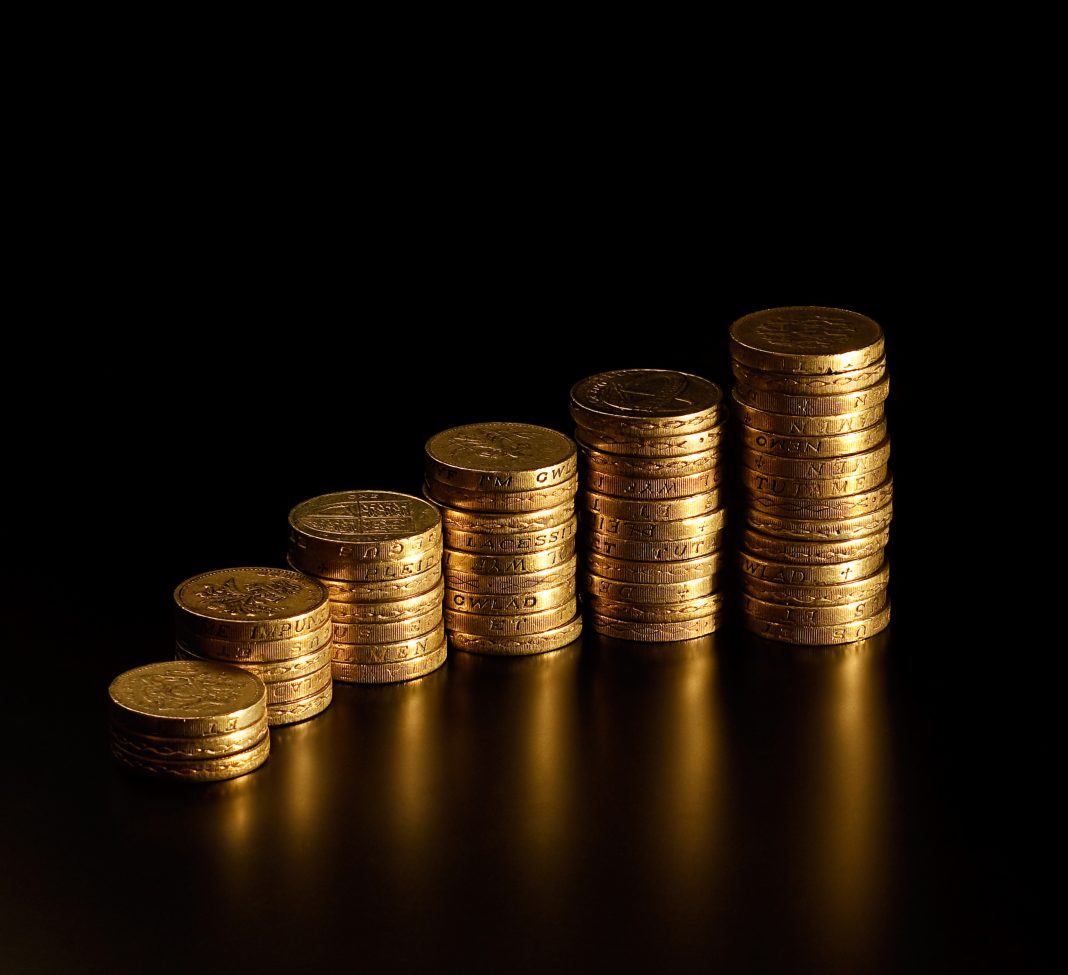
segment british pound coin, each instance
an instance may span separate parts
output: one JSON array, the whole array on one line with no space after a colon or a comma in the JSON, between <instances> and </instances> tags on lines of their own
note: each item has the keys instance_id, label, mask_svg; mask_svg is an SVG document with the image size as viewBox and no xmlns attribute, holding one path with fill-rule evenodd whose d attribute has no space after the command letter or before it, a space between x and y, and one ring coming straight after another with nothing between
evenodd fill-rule
<instances>
[{"instance_id":1,"label":"british pound coin","mask_svg":"<svg viewBox=\"0 0 1068 975\"><path fill-rule=\"evenodd\" d=\"M717 385L701 377L671 370L653 369L622 369L597 374L581 380L571 388L570 407L572 417L578 426L609 435L648 436L671 436L694 433L716 426L724 417L723 393Z\"/></svg>"},{"instance_id":2,"label":"british pound coin","mask_svg":"<svg viewBox=\"0 0 1068 975\"><path fill-rule=\"evenodd\" d=\"M541 653L565 647L580 636L583 623L581 616L577 616L557 627L544 632L519 635L496 635L490 636L464 633L458 631L450 634L450 642L455 648L466 652L490 655L513 656Z\"/></svg>"},{"instance_id":3,"label":"british pound coin","mask_svg":"<svg viewBox=\"0 0 1068 975\"><path fill-rule=\"evenodd\" d=\"M752 632L765 638L794 644L826 646L849 643L868 638L885 629L890 622L890 606L888 604L870 618L829 626L810 626L761 620L750 616L744 616L744 625Z\"/></svg>"}]
</instances>

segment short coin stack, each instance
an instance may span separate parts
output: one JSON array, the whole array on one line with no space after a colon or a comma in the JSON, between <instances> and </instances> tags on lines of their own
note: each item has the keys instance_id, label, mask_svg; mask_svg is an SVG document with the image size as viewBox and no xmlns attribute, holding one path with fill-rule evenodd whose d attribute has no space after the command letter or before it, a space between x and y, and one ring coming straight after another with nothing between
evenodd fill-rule
<instances>
[{"instance_id":1,"label":"short coin stack","mask_svg":"<svg viewBox=\"0 0 1068 975\"><path fill-rule=\"evenodd\" d=\"M244 567L211 571L186 580L174 590L177 649L178 657L237 665L260 679L266 686L267 724L275 726L298 722L321 713L332 701L330 612L326 591L318 583L295 571L268 567Z\"/></svg>"},{"instance_id":2,"label":"short coin stack","mask_svg":"<svg viewBox=\"0 0 1068 975\"><path fill-rule=\"evenodd\" d=\"M109 688L112 755L124 765L144 774L181 781L206 782L232 778L257 769L267 759L270 747L265 686L261 680L237 668L206 662L178 660L155 663L129 670L115 678Z\"/></svg>"},{"instance_id":3,"label":"short coin stack","mask_svg":"<svg viewBox=\"0 0 1068 975\"><path fill-rule=\"evenodd\" d=\"M424 676L444 664L447 650L442 614L443 585L441 575L442 535L438 509L420 498L393 491L353 490L320 495L296 505L289 514L289 562L294 568L316 577L328 592L333 629L332 671L335 681L366 684L394 683Z\"/></svg>"},{"instance_id":4,"label":"short coin stack","mask_svg":"<svg viewBox=\"0 0 1068 975\"><path fill-rule=\"evenodd\" d=\"M444 529L445 621L453 647L471 652L505 655L538 653L563 647L578 637L582 624L576 600L576 520L574 502L577 486L577 449L570 437L546 428L525 423L487 422L454 427L433 436L425 446L425 495L441 508Z\"/></svg>"},{"instance_id":5,"label":"short coin stack","mask_svg":"<svg viewBox=\"0 0 1068 975\"><path fill-rule=\"evenodd\" d=\"M808 306L777 308L749 314L730 326L731 367L738 382L733 391L741 445L741 480L747 498L740 559L746 628L766 637L790 643L824 645L853 642L885 629L891 616L887 595L888 567L883 557L892 513L892 482L888 467L890 447L884 413L888 384L882 329L874 320L847 310Z\"/></svg>"},{"instance_id":6,"label":"short coin stack","mask_svg":"<svg viewBox=\"0 0 1068 975\"><path fill-rule=\"evenodd\" d=\"M722 624L724 597L719 585L725 518L718 487L721 477L720 449L725 417L722 392L716 384L695 375L662 369L625 369L596 374L576 383L570 394L570 409L584 462L583 503L584 580L591 626L603 635L636 641L665 642L685 640L713 633Z\"/></svg>"}]
</instances>

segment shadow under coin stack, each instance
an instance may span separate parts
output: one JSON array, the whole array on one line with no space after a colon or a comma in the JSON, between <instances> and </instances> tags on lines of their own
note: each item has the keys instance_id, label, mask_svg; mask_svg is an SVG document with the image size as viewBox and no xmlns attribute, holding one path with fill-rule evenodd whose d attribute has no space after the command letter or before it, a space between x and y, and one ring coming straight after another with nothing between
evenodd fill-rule
<instances>
[{"instance_id":1,"label":"shadow under coin stack","mask_svg":"<svg viewBox=\"0 0 1068 975\"><path fill-rule=\"evenodd\" d=\"M253 771L266 761L270 750L265 685L252 675L236 668L207 662L179 660L155 663L130 670L116 677L109 687L112 754L122 764L144 774L181 781L205 782L229 779Z\"/></svg>"},{"instance_id":2,"label":"shadow under coin stack","mask_svg":"<svg viewBox=\"0 0 1068 975\"><path fill-rule=\"evenodd\" d=\"M595 374L575 384L570 393L570 409L584 462L583 499L584 585L592 628L603 635L635 641L672 642L704 636L720 628L725 598L718 583L726 518L718 487L721 477L720 446L725 425L725 410L721 388L706 379L680 372L655 369L626 369Z\"/></svg>"},{"instance_id":3,"label":"shadow under coin stack","mask_svg":"<svg viewBox=\"0 0 1068 975\"><path fill-rule=\"evenodd\" d=\"M442 613L443 582L441 576L442 537L440 515L435 507L418 497L391 491L354 490L321 495L296 505L289 514L289 564L314 577L327 589L333 626L333 676L336 681L365 684L393 683L422 677L444 664L447 650Z\"/></svg>"},{"instance_id":4,"label":"shadow under coin stack","mask_svg":"<svg viewBox=\"0 0 1068 975\"><path fill-rule=\"evenodd\" d=\"M174 591L177 656L184 659L208 660L235 665L258 677L266 686L267 724L276 727L309 719L325 710L332 701L330 612L326 591L318 583L295 571L268 567L244 567L207 572L184 581Z\"/></svg>"},{"instance_id":5,"label":"shadow under coin stack","mask_svg":"<svg viewBox=\"0 0 1068 975\"><path fill-rule=\"evenodd\" d=\"M536 425L488 421L451 428L433 436L425 446L426 496L441 508L444 534L445 622L453 647L470 652L503 655L540 653L566 646L580 635L582 622L576 599L576 520L574 502L577 486L577 450L574 442L562 433Z\"/></svg>"},{"instance_id":6,"label":"shadow under coin stack","mask_svg":"<svg viewBox=\"0 0 1068 975\"><path fill-rule=\"evenodd\" d=\"M808 306L769 309L742 317L730 326L731 365L737 381L733 394L741 444L742 482L747 498L740 559L746 628L763 636L788 643L826 645L852 642L880 632L889 623L888 568L884 558L892 512L892 481L888 467L890 447L883 410L889 387L881 326L868 317L846 310Z\"/></svg>"}]
</instances>

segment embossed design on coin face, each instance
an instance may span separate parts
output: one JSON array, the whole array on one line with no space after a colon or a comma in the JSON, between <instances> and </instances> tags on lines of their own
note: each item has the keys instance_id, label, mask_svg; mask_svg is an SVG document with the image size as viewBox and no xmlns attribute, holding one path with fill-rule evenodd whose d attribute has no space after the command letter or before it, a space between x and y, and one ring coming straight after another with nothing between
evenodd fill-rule
<instances>
[{"instance_id":1,"label":"embossed design on coin face","mask_svg":"<svg viewBox=\"0 0 1068 975\"><path fill-rule=\"evenodd\" d=\"M222 621L241 620L259 621L297 617L315 610L324 600L324 592L316 582L294 571L274 568L244 567L218 570L199 575L185 581L175 590L175 600L180 609L209 619Z\"/></svg>"},{"instance_id":2,"label":"embossed design on coin face","mask_svg":"<svg viewBox=\"0 0 1068 975\"><path fill-rule=\"evenodd\" d=\"M371 541L407 538L429 530L439 523L439 515L433 506L419 498L397 492L358 490L332 493L313 498L296 506L290 514L290 524L297 530L314 537L336 541Z\"/></svg>"},{"instance_id":3,"label":"embossed design on coin face","mask_svg":"<svg viewBox=\"0 0 1068 975\"><path fill-rule=\"evenodd\" d=\"M206 718L221 717L253 707L264 697L263 682L239 668L199 661L169 661L143 666L126 672L115 679L109 689L112 700L121 707L140 714L169 718Z\"/></svg>"},{"instance_id":4,"label":"embossed design on coin face","mask_svg":"<svg viewBox=\"0 0 1068 975\"><path fill-rule=\"evenodd\" d=\"M739 319L731 326L731 336L737 343L760 351L790 355L839 355L861 350L880 342L883 336L880 326L870 318L848 310L813 306L791 306L756 312Z\"/></svg>"},{"instance_id":5,"label":"embossed design on coin face","mask_svg":"<svg viewBox=\"0 0 1068 975\"><path fill-rule=\"evenodd\" d=\"M271 614L271 608L289 596L299 592L301 587L295 583L285 579L250 581L243 588L234 576L219 585L208 582L195 595L203 600L202 606L221 616L250 618Z\"/></svg>"},{"instance_id":6,"label":"embossed design on coin face","mask_svg":"<svg viewBox=\"0 0 1068 975\"><path fill-rule=\"evenodd\" d=\"M485 422L456 427L437 434L427 442L426 451L430 460L446 466L491 471L509 470L522 471L563 462L575 453L575 445L569 438L551 429L530 424L503 422Z\"/></svg>"},{"instance_id":7,"label":"embossed design on coin face","mask_svg":"<svg viewBox=\"0 0 1068 975\"><path fill-rule=\"evenodd\" d=\"M689 415L717 407L723 398L718 386L700 377L670 370L644 369L626 369L606 372L591 376L579 382L572 390L572 400L581 407L623 417L636 416L668 417Z\"/></svg>"}]
</instances>

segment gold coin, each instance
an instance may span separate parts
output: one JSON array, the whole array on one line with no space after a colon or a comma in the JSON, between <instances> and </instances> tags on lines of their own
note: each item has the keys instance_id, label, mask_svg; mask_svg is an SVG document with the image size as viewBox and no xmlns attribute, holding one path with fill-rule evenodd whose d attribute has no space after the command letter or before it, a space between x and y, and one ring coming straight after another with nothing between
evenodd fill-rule
<instances>
[{"instance_id":1,"label":"gold coin","mask_svg":"<svg viewBox=\"0 0 1068 975\"><path fill-rule=\"evenodd\" d=\"M695 495L713 490L718 486L722 478L722 469L717 467L703 473L679 477L653 478L632 478L605 474L592 470L587 472L584 485L588 490L620 498L646 501L667 500Z\"/></svg>"},{"instance_id":2,"label":"gold coin","mask_svg":"<svg viewBox=\"0 0 1068 975\"><path fill-rule=\"evenodd\" d=\"M334 642L354 644L375 644L387 642L401 641L420 636L431 631L441 622L443 606L439 603L426 612L402 621L379 623L356 623L336 622L332 625Z\"/></svg>"},{"instance_id":3,"label":"gold coin","mask_svg":"<svg viewBox=\"0 0 1068 975\"><path fill-rule=\"evenodd\" d=\"M424 493L434 500L449 507L476 511L500 513L533 512L554 507L573 499L578 487L577 475L567 480L547 487L528 491L482 492L452 487L437 481L424 482Z\"/></svg>"},{"instance_id":4,"label":"gold coin","mask_svg":"<svg viewBox=\"0 0 1068 975\"><path fill-rule=\"evenodd\" d=\"M808 626L762 620L747 616L743 620L747 629L765 638L794 644L828 646L853 642L864 639L882 631L890 622L890 607L888 603L877 613L867 619L827 626Z\"/></svg>"},{"instance_id":5,"label":"gold coin","mask_svg":"<svg viewBox=\"0 0 1068 975\"><path fill-rule=\"evenodd\" d=\"M392 683L409 680L428 674L442 665L447 658L447 647L444 643L440 649L425 656L396 663L376 663L368 664L336 662L332 664L335 681L366 684Z\"/></svg>"},{"instance_id":6,"label":"gold coin","mask_svg":"<svg viewBox=\"0 0 1068 975\"><path fill-rule=\"evenodd\" d=\"M544 632L565 624L577 614L577 599L573 596L567 602L547 610L516 615L477 615L473 613L445 610L445 623L451 635L456 631L471 635L496 636L516 636Z\"/></svg>"},{"instance_id":7,"label":"gold coin","mask_svg":"<svg viewBox=\"0 0 1068 975\"><path fill-rule=\"evenodd\" d=\"M302 566L302 571L310 573L321 580L330 579L342 582L376 583L401 579L422 574L436 568L441 562L441 549L437 548L406 558L385 561L353 562L321 561L313 564L300 562L301 553L290 549L289 555L290 563Z\"/></svg>"},{"instance_id":8,"label":"gold coin","mask_svg":"<svg viewBox=\"0 0 1068 975\"><path fill-rule=\"evenodd\" d=\"M390 579L371 580L362 582L338 580L318 579L329 594L331 615L336 613L336 603L368 603L404 600L426 594L439 585L441 578L440 562L436 562L426 572Z\"/></svg>"},{"instance_id":9,"label":"gold coin","mask_svg":"<svg viewBox=\"0 0 1068 975\"><path fill-rule=\"evenodd\" d=\"M853 518L875 511L887 504L892 498L892 478L887 474L886 479L876 486L849 496L826 498L810 498L776 497L768 493L749 494L746 516L748 523L753 527L761 528L761 524L753 518L755 514L772 515L776 518L821 521L836 519Z\"/></svg>"},{"instance_id":10,"label":"gold coin","mask_svg":"<svg viewBox=\"0 0 1068 975\"><path fill-rule=\"evenodd\" d=\"M719 530L694 538L665 541L630 541L592 531L585 534L584 539L589 552L612 557L616 559L648 562L681 561L693 559L714 553L722 547L724 539L724 530Z\"/></svg>"},{"instance_id":11,"label":"gold coin","mask_svg":"<svg viewBox=\"0 0 1068 975\"><path fill-rule=\"evenodd\" d=\"M448 569L444 572L446 585L449 589L467 593L501 594L505 595L530 592L559 585L576 574L578 559L574 554L570 559L554 567L534 572L511 575L489 575Z\"/></svg>"},{"instance_id":12,"label":"gold coin","mask_svg":"<svg viewBox=\"0 0 1068 975\"><path fill-rule=\"evenodd\" d=\"M816 395L846 393L864 389L877 383L886 375L886 355L864 367L844 372L809 374L783 374L754 369L736 361L732 361L732 371L739 382L755 389L797 395Z\"/></svg>"},{"instance_id":13,"label":"gold coin","mask_svg":"<svg viewBox=\"0 0 1068 975\"><path fill-rule=\"evenodd\" d=\"M835 416L860 412L881 404L886 400L889 392L889 377L884 377L880 382L866 389L849 393L800 396L764 391L741 385L734 386L734 397L747 405L769 412L806 417L817 416Z\"/></svg>"},{"instance_id":14,"label":"gold coin","mask_svg":"<svg viewBox=\"0 0 1068 975\"><path fill-rule=\"evenodd\" d=\"M742 577L742 588L746 594L768 602L806 607L825 606L835 606L867 599L886 589L889 578L889 566L884 562L879 570L868 576L844 582L826 584L794 585L770 582L750 577Z\"/></svg>"},{"instance_id":15,"label":"gold coin","mask_svg":"<svg viewBox=\"0 0 1068 975\"><path fill-rule=\"evenodd\" d=\"M331 660L331 639L327 640L321 647L310 653L297 657L272 661L228 661L254 675L266 683L297 678L316 672L326 665ZM179 640L175 643L177 656L182 659L214 659L202 651Z\"/></svg>"},{"instance_id":16,"label":"gold coin","mask_svg":"<svg viewBox=\"0 0 1068 975\"><path fill-rule=\"evenodd\" d=\"M449 634L449 640L453 648L467 652L490 655L515 656L542 653L567 646L580 636L582 628L582 617L577 615L565 623L550 630L522 635L480 635L456 631Z\"/></svg>"},{"instance_id":17,"label":"gold coin","mask_svg":"<svg viewBox=\"0 0 1068 975\"><path fill-rule=\"evenodd\" d=\"M282 704L288 704L319 692L331 681L331 673L328 661L327 666L311 674L293 679L271 682L266 684L268 709L273 705Z\"/></svg>"},{"instance_id":18,"label":"gold coin","mask_svg":"<svg viewBox=\"0 0 1068 975\"><path fill-rule=\"evenodd\" d=\"M707 450L717 450L722 444L727 425L722 421L717 425L694 433L655 437L622 435L602 433L580 426L576 428L575 439L580 446L613 455L631 457L663 458L688 455Z\"/></svg>"},{"instance_id":19,"label":"gold coin","mask_svg":"<svg viewBox=\"0 0 1068 975\"><path fill-rule=\"evenodd\" d=\"M708 635L719 629L723 622L723 613L715 613L693 620L677 622L659 623L638 622L625 620L618 620L592 611L588 616L589 624L597 633L617 639L638 642L678 642Z\"/></svg>"},{"instance_id":20,"label":"gold coin","mask_svg":"<svg viewBox=\"0 0 1068 975\"><path fill-rule=\"evenodd\" d=\"M355 664L368 664L393 663L426 656L436 651L445 640L445 630L444 623L440 621L432 631L406 640L384 642L377 644L352 644L334 643L333 663Z\"/></svg>"},{"instance_id":21,"label":"gold coin","mask_svg":"<svg viewBox=\"0 0 1068 975\"><path fill-rule=\"evenodd\" d=\"M444 580L439 574L437 584L427 592L410 598L362 603L343 601L332 601L331 610L334 623L357 624L375 624L401 622L427 613L441 605L444 589Z\"/></svg>"},{"instance_id":22,"label":"gold coin","mask_svg":"<svg viewBox=\"0 0 1068 975\"><path fill-rule=\"evenodd\" d=\"M352 563L376 563L417 558L425 553L439 552L442 544L440 516L437 509L421 498L392 491L352 490L321 495L302 502L289 511L289 535L290 557L295 564L305 567L317 575L335 578L352 578L343 568Z\"/></svg>"},{"instance_id":23,"label":"gold coin","mask_svg":"<svg viewBox=\"0 0 1068 975\"><path fill-rule=\"evenodd\" d=\"M260 567L243 567L211 571L187 579L174 590L176 625L186 632L212 638L240 641L272 641L292 638L316 630L330 618L326 591L313 579L292 570Z\"/></svg>"},{"instance_id":24,"label":"gold coin","mask_svg":"<svg viewBox=\"0 0 1068 975\"><path fill-rule=\"evenodd\" d=\"M332 703L333 689L332 681L321 690L304 698L288 703L282 703L268 706L267 715L268 725L272 727L292 724L310 719L322 713Z\"/></svg>"},{"instance_id":25,"label":"gold coin","mask_svg":"<svg viewBox=\"0 0 1068 975\"><path fill-rule=\"evenodd\" d=\"M884 339L881 327L871 318L849 310L816 306L788 306L762 310L743 316L731 324L729 334L730 353L733 360L756 369L781 373L838 373L863 368L880 359L884 353Z\"/></svg>"},{"instance_id":26,"label":"gold coin","mask_svg":"<svg viewBox=\"0 0 1068 975\"><path fill-rule=\"evenodd\" d=\"M718 551L706 556L675 562L647 562L621 559L603 555L591 551L586 554L586 569L597 576L616 582L649 585L680 585L705 579L718 573L723 565L723 554Z\"/></svg>"},{"instance_id":27,"label":"gold coin","mask_svg":"<svg viewBox=\"0 0 1068 975\"><path fill-rule=\"evenodd\" d=\"M888 469L885 465L865 472L826 479L793 478L742 468L740 472L740 481L747 490L764 498L781 499L836 499L862 494L883 483L888 476Z\"/></svg>"},{"instance_id":28,"label":"gold coin","mask_svg":"<svg viewBox=\"0 0 1068 975\"><path fill-rule=\"evenodd\" d=\"M219 781L236 777L253 771L266 761L270 750L270 737L265 734L260 741L245 751L223 757L192 759L186 761L151 758L128 751L116 743L112 742L112 753L118 761L137 772L180 781L195 782Z\"/></svg>"},{"instance_id":29,"label":"gold coin","mask_svg":"<svg viewBox=\"0 0 1068 975\"><path fill-rule=\"evenodd\" d=\"M820 586L840 583L866 577L877 571L884 561L882 550L863 558L836 564L810 565L772 561L744 552L738 552L738 561L743 578L760 580L764 582L795 586Z\"/></svg>"},{"instance_id":30,"label":"gold coin","mask_svg":"<svg viewBox=\"0 0 1068 975\"><path fill-rule=\"evenodd\" d=\"M692 538L714 533L724 528L726 510L721 508L703 515L671 521L630 521L591 513L585 520L585 527L603 536L615 537L623 540L650 541L663 541Z\"/></svg>"},{"instance_id":31,"label":"gold coin","mask_svg":"<svg viewBox=\"0 0 1068 975\"><path fill-rule=\"evenodd\" d=\"M832 606L800 606L769 602L747 594L743 594L743 610L750 617L787 624L811 626L824 626L839 625L869 618L882 609L887 602L887 594L885 588L864 599Z\"/></svg>"},{"instance_id":32,"label":"gold coin","mask_svg":"<svg viewBox=\"0 0 1068 975\"><path fill-rule=\"evenodd\" d=\"M743 547L746 553L775 562L823 565L846 562L867 557L883 551L889 540L889 529L865 536L840 540L806 542L790 538L773 537L747 528L743 534Z\"/></svg>"},{"instance_id":33,"label":"gold coin","mask_svg":"<svg viewBox=\"0 0 1068 975\"><path fill-rule=\"evenodd\" d=\"M237 667L202 661L163 661L131 669L116 677L109 686L111 720L134 733L186 738L235 732L256 724L265 714L266 690L263 681Z\"/></svg>"},{"instance_id":34,"label":"gold coin","mask_svg":"<svg viewBox=\"0 0 1068 975\"><path fill-rule=\"evenodd\" d=\"M812 437L839 436L867 429L883 420L885 412L883 403L855 412L826 416L797 416L753 408L740 400L736 388L732 392L733 413L744 426L788 437Z\"/></svg>"},{"instance_id":35,"label":"gold coin","mask_svg":"<svg viewBox=\"0 0 1068 975\"><path fill-rule=\"evenodd\" d=\"M557 527L530 532L505 533L501 532L483 533L466 531L446 530L447 547L454 550L495 555L510 555L518 553L534 552L551 548L575 536L578 526L577 516L573 515L570 519Z\"/></svg>"},{"instance_id":36,"label":"gold coin","mask_svg":"<svg viewBox=\"0 0 1068 975\"><path fill-rule=\"evenodd\" d=\"M598 515L630 521L669 522L711 514L721 509L720 491L714 490L687 497L660 501L616 498L590 490L584 490L580 497L583 508Z\"/></svg>"},{"instance_id":37,"label":"gold coin","mask_svg":"<svg viewBox=\"0 0 1068 975\"><path fill-rule=\"evenodd\" d=\"M694 580L670 584L646 584L622 582L611 580L587 571L584 575L585 591L590 595L622 602L650 604L679 603L714 594L719 588L719 575L711 574Z\"/></svg>"},{"instance_id":38,"label":"gold coin","mask_svg":"<svg viewBox=\"0 0 1068 975\"><path fill-rule=\"evenodd\" d=\"M595 614L618 620L648 623L663 623L686 622L722 613L725 603L725 594L721 592L672 603L643 603L626 600L616 600L591 594L588 601L589 609Z\"/></svg>"},{"instance_id":39,"label":"gold coin","mask_svg":"<svg viewBox=\"0 0 1068 975\"><path fill-rule=\"evenodd\" d=\"M223 734L189 738L169 737L132 733L122 726L113 722L111 728L111 740L127 753L148 760L178 761L221 758L239 753L256 745L268 732L266 712L263 717L253 725L239 731Z\"/></svg>"},{"instance_id":40,"label":"gold coin","mask_svg":"<svg viewBox=\"0 0 1068 975\"><path fill-rule=\"evenodd\" d=\"M542 532L565 524L575 512L574 498L570 497L558 505L545 509L527 512L503 513L467 511L438 504L442 514L446 538L457 532L469 532L477 534L491 534L495 533L516 534ZM450 547L458 547L449 542Z\"/></svg>"},{"instance_id":41,"label":"gold coin","mask_svg":"<svg viewBox=\"0 0 1068 975\"><path fill-rule=\"evenodd\" d=\"M636 458L617 456L584 447L583 458L587 471L630 478L654 478L681 477L704 473L713 469L720 463L720 451L704 451L693 454L664 458Z\"/></svg>"},{"instance_id":42,"label":"gold coin","mask_svg":"<svg viewBox=\"0 0 1068 975\"><path fill-rule=\"evenodd\" d=\"M433 488L438 483L475 492L498 492L531 491L563 483L575 477L577 469L577 451L575 443L567 436L549 428L524 423L502 422L485 422L459 426L440 432L429 439L425 446L425 473Z\"/></svg>"},{"instance_id":43,"label":"gold coin","mask_svg":"<svg viewBox=\"0 0 1068 975\"><path fill-rule=\"evenodd\" d=\"M538 612L555 608L574 599L577 591L577 579L573 576L560 584L549 588L514 594L498 594L468 593L450 589L446 591L445 606L454 612L484 615L513 615Z\"/></svg>"},{"instance_id":44,"label":"gold coin","mask_svg":"<svg viewBox=\"0 0 1068 975\"><path fill-rule=\"evenodd\" d=\"M739 424L740 438L743 447L777 456L802 459L833 458L847 456L875 448L885 440L887 435L887 425L884 419L871 426L851 433L820 437L790 437Z\"/></svg>"},{"instance_id":45,"label":"gold coin","mask_svg":"<svg viewBox=\"0 0 1068 975\"><path fill-rule=\"evenodd\" d=\"M887 500L882 506L868 513L853 517L818 520L780 518L750 509L746 511L747 522L753 528L786 540L821 542L856 539L878 533L887 529L892 519L892 501Z\"/></svg>"},{"instance_id":46,"label":"gold coin","mask_svg":"<svg viewBox=\"0 0 1068 975\"><path fill-rule=\"evenodd\" d=\"M887 465L890 454L890 441L886 439L872 449L850 455L831 458L804 458L782 457L756 450L742 449L741 462L744 467L764 473L788 478L825 480L846 477L867 472Z\"/></svg>"},{"instance_id":47,"label":"gold coin","mask_svg":"<svg viewBox=\"0 0 1068 975\"><path fill-rule=\"evenodd\" d=\"M576 539L572 537L551 548L538 551L515 554L489 555L473 552L445 551L444 565L447 576L458 572L485 575L514 575L538 572L569 561L576 551ZM453 585L447 581L450 588L462 588Z\"/></svg>"},{"instance_id":48,"label":"gold coin","mask_svg":"<svg viewBox=\"0 0 1068 975\"><path fill-rule=\"evenodd\" d=\"M671 370L653 369L622 369L597 374L578 381L570 390L570 413L578 426L609 435L654 436L671 436L694 433L716 426L724 417L723 393L717 385L701 377Z\"/></svg>"},{"instance_id":49,"label":"gold coin","mask_svg":"<svg viewBox=\"0 0 1068 975\"><path fill-rule=\"evenodd\" d=\"M331 638L331 625L329 620L317 629L287 639L252 641L215 639L188 632L180 627L176 627L176 637L179 643L196 656L221 662L238 664L279 662L302 658L328 646Z\"/></svg>"}]
</instances>

